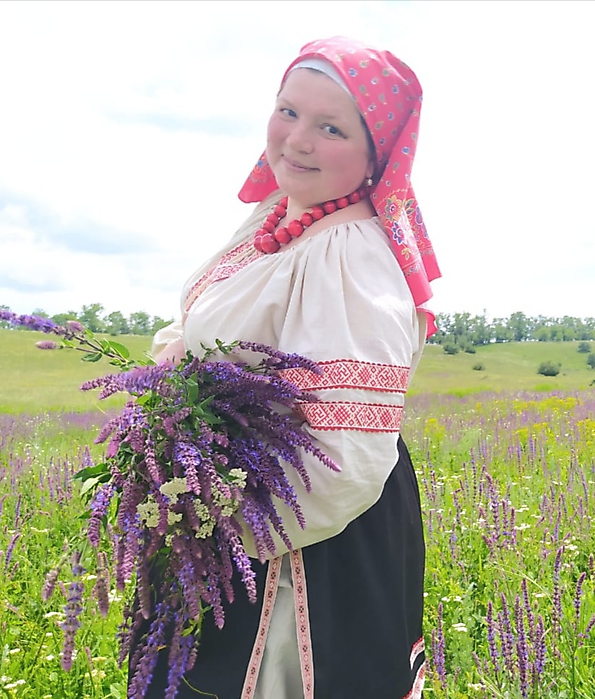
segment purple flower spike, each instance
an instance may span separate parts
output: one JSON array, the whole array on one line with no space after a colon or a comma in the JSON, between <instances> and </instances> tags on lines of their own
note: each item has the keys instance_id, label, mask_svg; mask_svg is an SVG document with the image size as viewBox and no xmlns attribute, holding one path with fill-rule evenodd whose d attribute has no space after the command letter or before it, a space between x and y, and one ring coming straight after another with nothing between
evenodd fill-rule
<instances>
[{"instance_id":1,"label":"purple flower spike","mask_svg":"<svg viewBox=\"0 0 595 699\"><path fill-rule=\"evenodd\" d=\"M39 349L44 350L54 350L59 348L59 346L56 342L48 340L43 340L45 341L40 341L36 343L36 347Z\"/></svg>"}]
</instances>

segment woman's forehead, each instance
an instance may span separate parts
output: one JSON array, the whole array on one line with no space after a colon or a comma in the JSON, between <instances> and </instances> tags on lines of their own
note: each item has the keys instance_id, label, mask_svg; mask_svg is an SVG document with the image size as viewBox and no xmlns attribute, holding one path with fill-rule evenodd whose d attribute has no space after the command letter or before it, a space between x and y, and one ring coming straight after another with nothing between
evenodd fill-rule
<instances>
[{"instance_id":1,"label":"woman's forehead","mask_svg":"<svg viewBox=\"0 0 595 699\"><path fill-rule=\"evenodd\" d=\"M331 113L330 115L345 117L352 116L359 118L359 111L352 97L344 89L328 76L312 68L297 68L288 75L279 93L279 98L290 100L297 99L306 101L313 106L319 105L319 109L324 109Z\"/></svg>"}]
</instances>

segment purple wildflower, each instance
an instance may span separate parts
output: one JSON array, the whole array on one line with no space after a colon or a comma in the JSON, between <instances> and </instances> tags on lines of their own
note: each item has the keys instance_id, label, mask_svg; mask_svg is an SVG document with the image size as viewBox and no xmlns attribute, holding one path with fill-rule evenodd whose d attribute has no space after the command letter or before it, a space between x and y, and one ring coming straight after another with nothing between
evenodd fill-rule
<instances>
[{"instance_id":1,"label":"purple wildflower","mask_svg":"<svg viewBox=\"0 0 595 699\"><path fill-rule=\"evenodd\" d=\"M97 559L97 577L94 588L99 610L103 617L107 617L109 610L109 596L108 592L109 584L109 576L106 552L99 552Z\"/></svg>"},{"instance_id":2,"label":"purple wildflower","mask_svg":"<svg viewBox=\"0 0 595 699\"><path fill-rule=\"evenodd\" d=\"M84 331L84 327L83 326L79 321L73 320L68 320L67 322L66 320L66 325L67 329L74 333L79 333Z\"/></svg>"},{"instance_id":3,"label":"purple wildflower","mask_svg":"<svg viewBox=\"0 0 595 699\"><path fill-rule=\"evenodd\" d=\"M511 677L514 675L514 650L515 640L508 607L505 596L501 593L502 610L498 613L499 627L499 631L501 643L502 654L506 668Z\"/></svg>"},{"instance_id":4,"label":"purple wildflower","mask_svg":"<svg viewBox=\"0 0 595 699\"><path fill-rule=\"evenodd\" d=\"M41 593L41 597L43 601L49 600L53 593L60 573L61 566L56 566L50 570L46 576L43 587Z\"/></svg>"},{"instance_id":5,"label":"purple wildflower","mask_svg":"<svg viewBox=\"0 0 595 699\"><path fill-rule=\"evenodd\" d=\"M560 582L560 573L563 549L561 546L557 551L554 564L553 577L553 591L552 620L554 630L560 633L562 629L561 623L562 619L562 606Z\"/></svg>"},{"instance_id":6,"label":"purple wildflower","mask_svg":"<svg viewBox=\"0 0 595 699\"><path fill-rule=\"evenodd\" d=\"M487 614L486 618L487 624L487 635L490 658L496 674L498 674L500 670L496 640L494 620L493 615L493 605L490 599L487 606Z\"/></svg>"},{"instance_id":7,"label":"purple wildflower","mask_svg":"<svg viewBox=\"0 0 595 699\"><path fill-rule=\"evenodd\" d=\"M35 345L38 349L43 350L54 350L60 347L56 342L48 340L44 340L36 343Z\"/></svg>"},{"instance_id":8,"label":"purple wildflower","mask_svg":"<svg viewBox=\"0 0 595 699\"><path fill-rule=\"evenodd\" d=\"M15 546L21 535L18 531L11 538L7 547L4 563L4 570L6 571L10 564L13 554Z\"/></svg>"},{"instance_id":9,"label":"purple wildflower","mask_svg":"<svg viewBox=\"0 0 595 699\"><path fill-rule=\"evenodd\" d=\"M517 632L517 639L516 646L518 662L519 678L521 693L525 699L528 695L528 649L526 633L525 629L523 609L520 597L517 595L515 601L515 620Z\"/></svg>"},{"instance_id":10,"label":"purple wildflower","mask_svg":"<svg viewBox=\"0 0 595 699\"><path fill-rule=\"evenodd\" d=\"M61 663L64 670L69 671L72 666L72 659L74 648L74 641L76 632L81 625L79 617L83 609L82 605L82 601L84 590L84 585L80 579L74 579L68 587L67 600L64 610L65 614L65 619L60 625L64 633L63 645ZM72 564L72 572L75 578L79 578L84 573L84 569L80 563L80 552L76 551L73 555Z\"/></svg>"},{"instance_id":11,"label":"purple wildflower","mask_svg":"<svg viewBox=\"0 0 595 699\"><path fill-rule=\"evenodd\" d=\"M137 697L144 697L152 679L160 648L164 644L167 625L170 615L170 607L163 603L158 603L156 609L156 615L150 626L146 639L139 645L140 656L130 669L131 679L128 689L128 695L130 699Z\"/></svg>"},{"instance_id":12,"label":"purple wildflower","mask_svg":"<svg viewBox=\"0 0 595 699\"><path fill-rule=\"evenodd\" d=\"M574 624L576 632L580 618L581 606L581 599L583 590L583 586L586 576L586 572L583 571L580 575L577 581L574 598L575 620Z\"/></svg>"},{"instance_id":13,"label":"purple wildflower","mask_svg":"<svg viewBox=\"0 0 595 699\"><path fill-rule=\"evenodd\" d=\"M438 609L437 627L432 631L432 651L433 663L440 682L444 690L447 686L447 680L445 662L445 641L443 629L443 605L439 602Z\"/></svg>"}]
</instances>

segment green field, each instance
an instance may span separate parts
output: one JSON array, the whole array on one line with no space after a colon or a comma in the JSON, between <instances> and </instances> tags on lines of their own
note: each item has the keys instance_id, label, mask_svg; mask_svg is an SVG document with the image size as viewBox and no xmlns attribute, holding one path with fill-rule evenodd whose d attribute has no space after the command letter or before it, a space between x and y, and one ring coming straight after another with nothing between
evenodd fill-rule
<instances>
[{"instance_id":1,"label":"green field","mask_svg":"<svg viewBox=\"0 0 595 699\"><path fill-rule=\"evenodd\" d=\"M409 391L410 395L425 393L439 394L525 390L531 391L580 390L587 389L595 378L595 371L587 367L585 354L577 353L577 342L560 342L540 343L526 342L497 344L477 348L476 354L459 353L453 356L445 354L441 346L433 345L427 346ZM48 410L93 410L101 407L92 393L82 393L77 388L82 382L109 372L112 368L104 362L89 364L77 360L73 350L41 351L34 346L36 341L49 337L37 332L0 330L0 363L3 379L0 385L0 412L36 412ZM150 349L151 338L140 336L118 336L118 341L126 345L134 357L140 357ZM561 373L555 377L545 377L537 374L537 368L544 361L552 361L561 364ZM472 368L480 362L486 368L479 372ZM118 399L114 398L104 404L118 405Z\"/></svg>"},{"instance_id":2,"label":"green field","mask_svg":"<svg viewBox=\"0 0 595 699\"><path fill-rule=\"evenodd\" d=\"M475 354L446 355L440 346L428 346L408 394L403 431L416 467L420 487L427 548L425 630L427 673L424 697L439 699L595 699L595 375L574 343L507 343L479 348ZM46 336L33 332L1 330L0 435L0 699L123 699L126 694L126 669L118 666L116 637L123 601L112 580L110 613L103 619L90 593L96 583L94 550L80 542L82 502L73 473L102 456L103 447L92 442L106 417L100 412L122 405L122 396L104 402L77 389L82 382L111 371L108 363L84 364L73 350L39 351L33 344ZM61 670L67 589L77 579L87 591L80 617L83 624L75 639L72 672ZM62 584L47 602L41 598L45 577L62 557ZM84 573L76 573L62 554L66 540L82 549ZM149 347L149 337L118 337L139 358ZM555 377L538 376L537 367L544 361L560 362L562 371ZM486 367L482 372L472 369L478 362Z\"/></svg>"}]
</instances>

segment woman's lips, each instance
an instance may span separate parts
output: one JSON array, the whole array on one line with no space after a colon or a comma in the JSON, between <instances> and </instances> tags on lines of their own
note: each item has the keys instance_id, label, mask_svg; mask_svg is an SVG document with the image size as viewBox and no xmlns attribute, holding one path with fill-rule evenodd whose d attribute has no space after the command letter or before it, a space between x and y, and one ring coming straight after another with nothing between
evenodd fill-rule
<instances>
[{"instance_id":1,"label":"woman's lips","mask_svg":"<svg viewBox=\"0 0 595 699\"><path fill-rule=\"evenodd\" d=\"M318 168L313 168L305 166L300 163L289 158L284 155L284 161L287 167L291 170L297 172L307 172L316 170Z\"/></svg>"}]
</instances>

